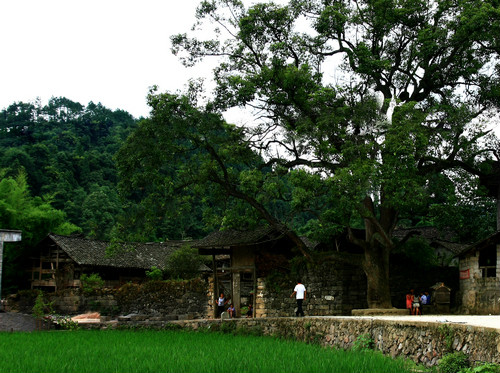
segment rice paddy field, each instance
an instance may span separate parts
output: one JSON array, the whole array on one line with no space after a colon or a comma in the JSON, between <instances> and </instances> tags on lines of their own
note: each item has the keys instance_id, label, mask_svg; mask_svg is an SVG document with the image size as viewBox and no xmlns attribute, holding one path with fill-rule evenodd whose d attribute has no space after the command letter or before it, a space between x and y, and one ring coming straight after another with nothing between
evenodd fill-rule
<instances>
[{"instance_id":1,"label":"rice paddy field","mask_svg":"<svg viewBox=\"0 0 500 373\"><path fill-rule=\"evenodd\" d=\"M122 330L92 331L77 330L79 331L51 331L28 333L17 332L11 333L0 333L0 372L46 373L71 372L80 373L91 372L95 373L118 372L122 373L135 372L194 372L198 373L211 372L223 373L266 372L278 373L283 372L343 372L387 372L402 373L411 371L410 366L402 360L394 360L372 351L360 352L346 351L327 348L315 345L269 337L236 335L210 332L166 331L145 330L141 331Z\"/></svg>"}]
</instances>

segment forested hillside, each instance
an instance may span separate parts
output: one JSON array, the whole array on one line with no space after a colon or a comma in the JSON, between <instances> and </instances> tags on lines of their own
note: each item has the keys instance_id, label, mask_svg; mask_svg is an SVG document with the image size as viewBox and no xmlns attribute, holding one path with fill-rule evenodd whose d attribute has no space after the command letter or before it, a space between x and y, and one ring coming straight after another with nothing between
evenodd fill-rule
<instances>
[{"instance_id":1,"label":"forested hillside","mask_svg":"<svg viewBox=\"0 0 500 373\"><path fill-rule=\"evenodd\" d=\"M2 173L2 179L18 179L21 171L26 177L28 193L33 197L40 197L51 204L53 208L63 212L67 221L79 227L86 236L101 239L108 239L115 223L123 208L116 189L117 177L113 157L130 132L137 126L137 121L127 112L120 110L112 111L99 104L90 103L86 106L72 101L66 98L52 98L45 107L38 103L15 103L0 112L0 169Z\"/></svg>"},{"instance_id":2,"label":"forested hillside","mask_svg":"<svg viewBox=\"0 0 500 373\"><path fill-rule=\"evenodd\" d=\"M137 129L142 119L136 119L124 110L110 110L102 105L91 102L86 106L66 98L52 98L47 104L16 102L0 112L0 176L4 185L0 189L0 226L4 229L20 229L24 231L23 242L29 246L51 231L57 230L61 234L80 232L89 238L108 240L141 241L155 241L168 239L199 238L211 229L202 222L203 209L200 199L193 200L188 210L171 206L174 201L165 201L161 195L154 195L149 204L141 204L143 190L138 189L133 193L120 198L115 156L129 135ZM39 206L45 206L45 212L50 208L48 215L57 218L48 221L40 211ZM152 180L145 180L146 185Z\"/></svg>"}]
</instances>

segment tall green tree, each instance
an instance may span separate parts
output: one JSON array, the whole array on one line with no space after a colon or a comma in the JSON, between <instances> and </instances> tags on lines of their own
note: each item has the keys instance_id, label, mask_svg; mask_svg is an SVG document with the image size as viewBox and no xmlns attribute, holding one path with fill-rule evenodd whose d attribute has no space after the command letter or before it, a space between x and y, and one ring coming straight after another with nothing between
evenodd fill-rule
<instances>
[{"instance_id":1,"label":"tall green tree","mask_svg":"<svg viewBox=\"0 0 500 373\"><path fill-rule=\"evenodd\" d=\"M434 192L428 188L429 181L438 174L449 175L464 169L468 174L481 175L481 162L498 157L498 146L481 124L499 108L500 66L497 61L500 44L500 13L498 0L429 0L292 0L285 6L261 2L247 9L239 0L202 1L197 11L198 27L206 35L214 35L214 39L206 40L181 34L172 37L174 53L179 54L187 66L211 57L220 58L214 73L216 88L208 109L222 111L235 107L251 107L259 114L252 127L240 129L252 148L263 156L267 165L273 169L288 170L293 174L297 189L294 198L295 205L313 211L318 217L316 226L319 231L336 225L351 231L350 238L364 253L359 259L367 277L367 301L370 308L391 308L389 280L389 256L395 245L391 235L403 213L413 206L426 205ZM361 225L365 228L365 237L357 237L350 228ZM319 192L328 203L318 206L316 196Z\"/></svg>"},{"instance_id":2,"label":"tall green tree","mask_svg":"<svg viewBox=\"0 0 500 373\"><path fill-rule=\"evenodd\" d=\"M250 148L240 129L225 122L219 114L197 108L194 100L187 95L157 94L153 91L149 96L149 104L153 110L150 118L141 122L138 128L127 140L116 156L117 165L120 172L120 190L124 196L139 203L144 213L140 226L148 233L158 235L158 222L164 220L177 221L186 231L196 235L196 231L191 230L189 223L194 217L205 222L204 232L221 227L253 227L261 219L278 228L283 229L283 223L271 212L279 212L271 202L285 186L265 165L261 157ZM302 249L306 248L292 230L290 234ZM266 189L259 188L266 179Z\"/></svg>"},{"instance_id":3,"label":"tall green tree","mask_svg":"<svg viewBox=\"0 0 500 373\"><path fill-rule=\"evenodd\" d=\"M6 288L18 286L24 281L24 272L23 263L30 248L51 232L58 234L69 234L78 232L82 230L67 220L64 212L57 210L51 206L50 200L31 196L28 186L26 173L22 171L15 177L4 177L5 172L0 170L0 226L4 229L22 230L23 239L21 243L7 245L4 254L4 268L3 275Z\"/></svg>"}]
</instances>

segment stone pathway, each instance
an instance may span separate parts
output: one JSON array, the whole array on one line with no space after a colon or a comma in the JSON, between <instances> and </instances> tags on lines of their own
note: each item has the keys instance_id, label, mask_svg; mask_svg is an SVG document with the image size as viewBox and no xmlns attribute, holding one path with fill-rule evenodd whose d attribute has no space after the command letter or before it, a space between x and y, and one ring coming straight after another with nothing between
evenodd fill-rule
<instances>
[{"instance_id":1,"label":"stone pathway","mask_svg":"<svg viewBox=\"0 0 500 373\"><path fill-rule=\"evenodd\" d=\"M453 323L492 328L500 330L500 315L431 315L415 316L407 315L405 316L352 316L352 318L361 319L376 319L396 321L406 321L418 323L423 322L448 323L453 324Z\"/></svg>"},{"instance_id":2,"label":"stone pathway","mask_svg":"<svg viewBox=\"0 0 500 373\"><path fill-rule=\"evenodd\" d=\"M22 314L18 313L10 313L0 312L0 331L23 331L30 332L36 330L36 323L35 318L31 315Z\"/></svg>"},{"instance_id":3,"label":"stone pathway","mask_svg":"<svg viewBox=\"0 0 500 373\"><path fill-rule=\"evenodd\" d=\"M435 315L413 316L406 316L315 316L319 318L343 318L366 319L379 319L393 321L401 321L418 323L423 322L447 323L454 324L452 323L492 328L500 330L500 315L491 315L487 316L473 315ZM36 329L35 319L30 315L15 313L8 313L0 312L0 331L25 331L30 332Z\"/></svg>"}]
</instances>

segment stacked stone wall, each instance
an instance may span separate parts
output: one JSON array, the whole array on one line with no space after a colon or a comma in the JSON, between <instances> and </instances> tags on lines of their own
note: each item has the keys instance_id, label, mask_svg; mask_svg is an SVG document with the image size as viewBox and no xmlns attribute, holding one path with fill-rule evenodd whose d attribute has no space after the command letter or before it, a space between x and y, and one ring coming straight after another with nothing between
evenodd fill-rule
<instances>
[{"instance_id":1,"label":"stacked stone wall","mask_svg":"<svg viewBox=\"0 0 500 373\"><path fill-rule=\"evenodd\" d=\"M307 296L303 307L307 316L349 315L352 309L361 308L366 308L366 277L360 268L338 263L334 266L330 263L311 266L298 270L296 275L286 274L276 275L266 278L257 278L256 317L283 317L295 315L296 300L290 297L296 284L299 277L307 289Z\"/></svg>"},{"instance_id":2,"label":"stacked stone wall","mask_svg":"<svg viewBox=\"0 0 500 373\"><path fill-rule=\"evenodd\" d=\"M280 275L274 274L265 278L257 278L256 317L285 317L294 315L296 300L289 298L299 276L307 290L307 299L304 303L304 309L307 316L330 316L351 315L352 309L362 309L367 307L366 294L366 277L361 268L337 262L338 263L328 263L310 265L297 270L295 274L285 273ZM418 292L425 291L432 293L431 287L439 282L444 282L451 289L451 309L455 311L458 304L457 298L458 292L458 268L450 267L428 270L395 264L391 269L391 297L393 306L402 309L406 308L405 299L406 295L411 288ZM433 310L427 308L428 312Z\"/></svg>"},{"instance_id":3,"label":"stacked stone wall","mask_svg":"<svg viewBox=\"0 0 500 373\"><path fill-rule=\"evenodd\" d=\"M419 364L430 366L436 365L444 355L456 351L461 351L468 355L471 362L489 362L500 363L500 332L495 329L457 324L382 320L339 317L307 317L301 318L237 319L224 321L214 320L200 320L180 322L173 322L184 328L192 329L207 328L215 330L223 323L233 323L235 328L259 329L265 335L294 339L310 343L316 343L333 348L350 349L360 336L368 336L373 342L376 349L394 358L399 357L412 360Z\"/></svg>"},{"instance_id":4,"label":"stacked stone wall","mask_svg":"<svg viewBox=\"0 0 500 373\"><path fill-rule=\"evenodd\" d=\"M44 299L45 303L51 303L55 313L70 315L91 312L98 312L102 315L108 315L112 316L132 314L141 315L167 315L174 319L179 318L175 316L191 315L189 318L204 318L212 316L209 297L212 293L208 289L213 288L209 281L195 279L188 281L150 281L142 284L130 283L124 285L118 289L103 289L91 294L84 294L79 290L70 290L45 294ZM6 311L19 312L30 314L34 305L37 293L36 291L26 291L16 295L9 296L5 307Z\"/></svg>"},{"instance_id":5,"label":"stacked stone wall","mask_svg":"<svg viewBox=\"0 0 500 373\"><path fill-rule=\"evenodd\" d=\"M459 295L461 303L460 312L467 314L500 314L500 245L497 245L496 277L489 277L483 278L478 262L479 255L478 251L460 259L460 271L468 271L468 278L460 279L460 293Z\"/></svg>"}]
</instances>

